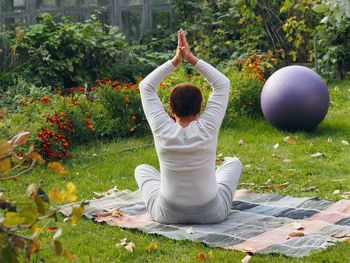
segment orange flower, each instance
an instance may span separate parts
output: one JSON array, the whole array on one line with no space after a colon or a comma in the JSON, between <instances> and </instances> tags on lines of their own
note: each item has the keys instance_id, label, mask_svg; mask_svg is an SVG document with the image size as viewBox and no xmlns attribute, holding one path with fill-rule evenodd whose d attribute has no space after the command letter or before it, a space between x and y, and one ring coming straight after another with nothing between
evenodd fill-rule
<instances>
[{"instance_id":1,"label":"orange flower","mask_svg":"<svg viewBox=\"0 0 350 263\"><path fill-rule=\"evenodd\" d=\"M64 112L60 112L61 117L62 116L65 116L65 113Z\"/></svg>"},{"instance_id":2,"label":"orange flower","mask_svg":"<svg viewBox=\"0 0 350 263\"><path fill-rule=\"evenodd\" d=\"M68 104L68 107L73 107L75 105L73 104Z\"/></svg>"},{"instance_id":3,"label":"orange flower","mask_svg":"<svg viewBox=\"0 0 350 263\"><path fill-rule=\"evenodd\" d=\"M129 131L131 132L134 132L135 130L135 128L133 127L132 128L131 127Z\"/></svg>"},{"instance_id":4,"label":"orange flower","mask_svg":"<svg viewBox=\"0 0 350 263\"><path fill-rule=\"evenodd\" d=\"M94 129L95 128L94 125L89 125L88 128L90 129Z\"/></svg>"},{"instance_id":5,"label":"orange flower","mask_svg":"<svg viewBox=\"0 0 350 263\"><path fill-rule=\"evenodd\" d=\"M41 102L45 104L47 104L51 101L49 97L45 96L41 98Z\"/></svg>"},{"instance_id":6,"label":"orange flower","mask_svg":"<svg viewBox=\"0 0 350 263\"><path fill-rule=\"evenodd\" d=\"M89 115L90 115L90 112L87 112L84 114Z\"/></svg>"},{"instance_id":7,"label":"orange flower","mask_svg":"<svg viewBox=\"0 0 350 263\"><path fill-rule=\"evenodd\" d=\"M73 104L78 105L81 103L76 101L76 102Z\"/></svg>"}]
</instances>

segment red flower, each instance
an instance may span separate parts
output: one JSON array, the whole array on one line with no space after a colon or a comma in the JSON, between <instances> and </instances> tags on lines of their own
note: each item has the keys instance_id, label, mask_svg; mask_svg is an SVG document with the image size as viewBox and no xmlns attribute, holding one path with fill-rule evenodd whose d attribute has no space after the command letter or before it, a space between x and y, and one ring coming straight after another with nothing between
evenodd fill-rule
<instances>
[{"instance_id":1,"label":"red flower","mask_svg":"<svg viewBox=\"0 0 350 263\"><path fill-rule=\"evenodd\" d=\"M94 125L89 125L88 128L90 129L94 129L95 128Z\"/></svg>"},{"instance_id":2,"label":"red flower","mask_svg":"<svg viewBox=\"0 0 350 263\"><path fill-rule=\"evenodd\" d=\"M90 119L88 118L85 119L85 124L88 125L90 124Z\"/></svg>"},{"instance_id":3,"label":"red flower","mask_svg":"<svg viewBox=\"0 0 350 263\"><path fill-rule=\"evenodd\" d=\"M96 91L97 89L97 87L93 87L92 86L91 91Z\"/></svg>"},{"instance_id":4,"label":"red flower","mask_svg":"<svg viewBox=\"0 0 350 263\"><path fill-rule=\"evenodd\" d=\"M84 114L89 115L90 115L90 112L87 112Z\"/></svg>"},{"instance_id":5,"label":"red flower","mask_svg":"<svg viewBox=\"0 0 350 263\"><path fill-rule=\"evenodd\" d=\"M18 152L17 155L19 157L23 157L23 154L20 152Z\"/></svg>"},{"instance_id":6,"label":"red flower","mask_svg":"<svg viewBox=\"0 0 350 263\"><path fill-rule=\"evenodd\" d=\"M47 104L51 101L49 97L45 96L41 98L41 102L45 104Z\"/></svg>"},{"instance_id":7,"label":"red flower","mask_svg":"<svg viewBox=\"0 0 350 263\"><path fill-rule=\"evenodd\" d=\"M83 92L85 91L85 88L84 87L80 87L79 86L78 91Z\"/></svg>"}]
</instances>

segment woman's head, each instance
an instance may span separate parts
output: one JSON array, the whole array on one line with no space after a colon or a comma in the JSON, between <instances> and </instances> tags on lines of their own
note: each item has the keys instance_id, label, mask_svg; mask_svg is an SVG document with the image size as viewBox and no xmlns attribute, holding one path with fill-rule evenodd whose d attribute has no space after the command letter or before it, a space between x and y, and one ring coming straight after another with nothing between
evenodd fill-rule
<instances>
[{"instance_id":1,"label":"woman's head","mask_svg":"<svg viewBox=\"0 0 350 263\"><path fill-rule=\"evenodd\" d=\"M199 88L189 83L183 83L175 86L170 94L170 106L172 113L179 117L184 117L191 116L199 114L201 107L202 100L203 100L201 92Z\"/></svg>"}]
</instances>

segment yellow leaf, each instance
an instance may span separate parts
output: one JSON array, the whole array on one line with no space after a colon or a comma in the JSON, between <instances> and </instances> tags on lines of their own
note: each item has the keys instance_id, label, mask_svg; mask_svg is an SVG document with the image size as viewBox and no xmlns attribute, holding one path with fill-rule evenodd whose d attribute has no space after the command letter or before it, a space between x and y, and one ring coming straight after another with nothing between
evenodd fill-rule
<instances>
[{"instance_id":1,"label":"yellow leaf","mask_svg":"<svg viewBox=\"0 0 350 263\"><path fill-rule=\"evenodd\" d=\"M284 139L284 141L290 144L295 144L297 142L297 138L292 136L286 136Z\"/></svg>"},{"instance_id":2,"label":"yellow leaf","mask_svg":"<svg viewBox=\"0 0 350 263\"><path fill-rule=\"evenodd\" d=\"M25 219L17 214L18 213L12 212L6 212L4 222L3 220L3 225L8 228L16 226L23 223Z\"/></svg>"},{"instance_id":3,"label":"yellow leaf","mask_svg":"<svg viewBox=\"0 0 350 263\"><path fill-rule=\"evenodd\" d=\"M29 207L25 208L24 208L18 212L18 216L22 217L24 218L23 223L24 224L32 224L37 218L37 210L36 212L35 208Z\"/></svg>"},{"instance_id":4,"label":"yellow leaf","mask_svg":"<svg viewBox=\"0 0 350 263\"><path fill-rule=\"evenodd\" d=\"M74 225L81 219L84 213L84 207L82 204L79 206L74 206L72 209L72 214L70 218L71 223Z\"/></svg>"},{"instance_id":5,"label":"yellow leaf","mask_svg":"<svg viewBox=\"0 0 350 263\"><path fill-rule=\"evenodd\" d=\"M34 151L32 152L31 152L30 156L34 159L32 160L38 161L39 164L44 164L45 162L41 155L35 151Z\"/></svg>"},{"instance_id":6,"label":"yellow leaf","mask_svg":"<svg viewBox=\"0 0 350 263\"><path fill-rule=\"evenodd\" d=\"M158 248L158 246L156 242L152 242L144 248L145 253L146 252L150 252L148 251L154 250Z\"/></svg>"},{"instance_id":7,"label":"yellow leaf","mask_svg":"<svg viewBox=\"0 0 350 263\"><path fill-rule=\"evenodd\" d=\"M76 188L74 184L72 182L68 182L66 186L67 190L68 193L72 193L75 192Z\"/></svg>"},{"instance_id":8,"label":"yellow leaf","mask_svg":"<svg viewBox=\"0 0 350 263\"><path fill-rule=\"evenodd\" d=\"M40 215L45 215L46 210L45 209L44 201L36 194L33 195L33 196L35 204L36 204L37 208L38 211Z\"/></svg>"},{"instance_id":9,"label":"yellow leaf","mask_svg":"<svg viewBox=\"0 0 350 263\"><path fill-rule=\"evenodd\" d=\"M133 250L135 247L135 243L133 242L129 242L124 248L130 252L133 252Z\"/></svg>"},{"instance_id":10,"label":"yellow leaf","mask_svg":"<svg viewBox=\"0 0 350 263\"><path fill-rule=\"evenodd\" d=\"M4 140L0 140L0 159L9 154L13 151L13 149L10 143ZM11 169L11 161L10 157L8 158L7 158L0 160L0 175L7 172Z\"/></svg>"},{"instance_id":11,"label":"yellow leaf","mask_svg":"<svg viewBox=\"0 0 350 263\"><path fill-rule=\"evenodd\" d=\"M50 200L55 202L59 204L63 204L65 200L64 199L62 192L55 188L53 189L49 192L48 196Z\"/></svg>"},{"instance_id":12,"label":"yellow leaf","mask_svg":"<svg viewBox=\"0 0 350 263\"><path fill-rule=\"evenodd\" d=\"M66 172L64 168L60 163L56 162L52 162L48 163L48 166L54 173L59 174L65 174Z\"/></svg>"}]
</instances>

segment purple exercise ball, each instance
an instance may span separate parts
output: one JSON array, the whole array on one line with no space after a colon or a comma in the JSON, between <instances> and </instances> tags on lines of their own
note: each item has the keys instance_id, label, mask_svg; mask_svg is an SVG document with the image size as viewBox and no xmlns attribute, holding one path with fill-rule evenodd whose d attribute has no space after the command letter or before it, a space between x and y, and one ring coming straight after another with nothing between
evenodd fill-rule
<instances>
[{"instance_id":1,"label":"purple exercise ball","mask_svg":"<svg viewBox=\"0 0 350 263\"><path fill-rule=\"evenodd\" d=\"M261 105L264 116L274 126L281 129L294 131L299 130L309 131L313 130L320 124L327 114L329 105L329 94L328 89L320 76L312 70L303 66L287 66L277 71L268 78L263 88L261 96Z\"/></svg>"}]
</instances>

